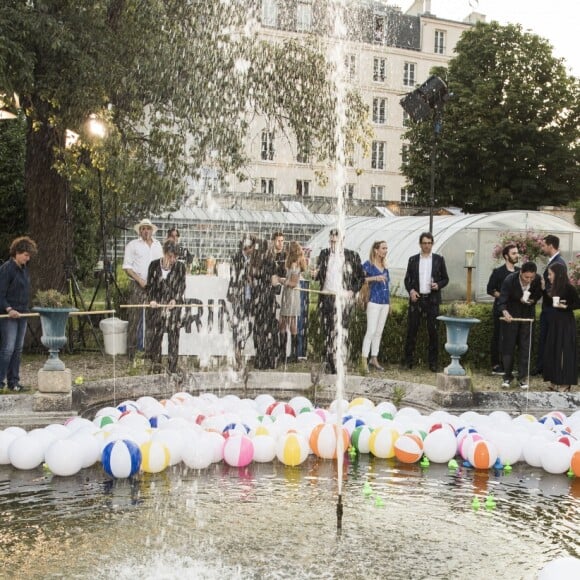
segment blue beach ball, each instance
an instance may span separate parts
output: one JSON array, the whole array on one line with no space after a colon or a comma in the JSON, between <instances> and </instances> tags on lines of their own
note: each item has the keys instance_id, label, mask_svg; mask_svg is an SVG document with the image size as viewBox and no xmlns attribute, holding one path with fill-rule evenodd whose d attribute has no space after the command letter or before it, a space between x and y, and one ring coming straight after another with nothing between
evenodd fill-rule
<instances>
[{"instance_id":1,"label":"blue beach ball","mask_svg":"<svg viewBox=\"0 0 580 580\"><path fill-rule=\"evenodd\" d=\"M142 456L139 446L133 441L123 439L108 443L103 450L102 457L102 464L104 469L107 474L114 478L127 478L136 475L139 471L141 466Z\"/></svg>"}]
</instances>

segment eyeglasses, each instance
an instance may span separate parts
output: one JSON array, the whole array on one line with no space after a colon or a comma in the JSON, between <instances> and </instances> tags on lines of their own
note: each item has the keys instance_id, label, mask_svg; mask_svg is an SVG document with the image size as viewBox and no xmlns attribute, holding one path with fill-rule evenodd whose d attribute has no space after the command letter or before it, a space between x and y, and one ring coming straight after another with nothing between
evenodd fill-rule
<instances>
[{"instance_id":1,"label":"eyeglasses","mask_svg":"<svg viewBox=\"0 0 580 580\"><path fill-rule=\"evenodd\" d=\"M433 243L432 241L422 241L421 244L430 245L434 244Z\"/></svg>"}]
</instances>

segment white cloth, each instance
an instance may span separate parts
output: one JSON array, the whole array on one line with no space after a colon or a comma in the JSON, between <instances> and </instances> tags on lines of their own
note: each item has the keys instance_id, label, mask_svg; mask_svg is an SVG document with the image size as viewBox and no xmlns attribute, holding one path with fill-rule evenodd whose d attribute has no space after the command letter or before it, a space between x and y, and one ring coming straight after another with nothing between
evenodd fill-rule
<instances>
[{"instance_id":1,"label":"white cloth","mask_svg":"<svg viewBox=\"0 0 580 580\"><path fill-rule=\"evenodd\" d=\"M163 252L161 243L154 238L151 245L147 244L143 239L138 238L128 243L125 250L123 265L123 270L131 269L140 276L143 280L147 280L149 264L154 260L162 258Z\"/></svg>"},{"instance_id":2,"label":"white cloth","mask_svg":"<svg viewBox=\"0 0 580 580\"><path fill-rule=\"evenodd\" d=\"M419 270L420 294L430 294L432 289L431 287L432 259L432 254L428 254L430 255L426 257L420 255Z\"/></svg>"},{"instance_id":3,"label":"white cloth","mask_svg":"<svg viewBox=\"0 0 580 580\"><path fill-rule=\"evenodd\" d=\"M379 349L383 332L390 308L390 304L378 304L369 302L366 309L367 321L367 329L363 340L362 349L362 354L365 359L369 356L369 351L372 356L376 357L379 353Z\"/></svg>"},{"instance_id":4,"label":"white cloth","mask_svg":"<svg viewBox=\"0 0 580 580\"><path fill-rule=\"evenodd\" d=\"M333 292L337 294L342 291L342 268L345 259L343 251L342 253L335 252L330 252L327 269L324 287L323 290L329 292Z\"/></svg>"}]
</instances>

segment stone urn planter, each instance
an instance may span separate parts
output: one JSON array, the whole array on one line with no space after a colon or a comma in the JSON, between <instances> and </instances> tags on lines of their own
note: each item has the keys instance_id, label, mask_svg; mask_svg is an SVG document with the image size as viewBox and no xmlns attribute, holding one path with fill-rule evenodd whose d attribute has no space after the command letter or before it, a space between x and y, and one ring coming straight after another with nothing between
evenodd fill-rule
<instances>
[{"instance_id":1,"label":"stone urn planter","mask_svg":"<svg viewBox=\"0 0 580 580\"><path fill-rule=\"evenodd\" d=\"M445 344L445 350L451 357L451 364L444 369L445 373L452 376L466 376L465 370L460 363L460 357L468 351L468 346L467 342L470 330L472 326L481 322L478 318L469 318L441 315L436 318L446 324L447 340Z\"/></svg>"},{"instance_id":2,"label":"stone urn planter","mask_svg":"<svg viewBox=\"0 0 580 580\"><path fill-rule=\"evenodd\" d=\"M59 351L66 343L66 329L69 313L79 310L71 306L68 296L52 289L37 292L34 301L36 305L32 310L39 313L42 330L41 342L49 350L49 357L43 368L46 371L65 371L65 364L59 359Z\"/></svg>"}]
</instances>

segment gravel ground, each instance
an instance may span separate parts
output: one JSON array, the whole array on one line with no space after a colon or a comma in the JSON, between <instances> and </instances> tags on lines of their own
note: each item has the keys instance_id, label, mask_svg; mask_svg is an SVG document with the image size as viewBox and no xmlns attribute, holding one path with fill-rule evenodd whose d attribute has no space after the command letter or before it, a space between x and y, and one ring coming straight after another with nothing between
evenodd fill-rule
<instances>
[{"instance_id":1,"label":"gravel ground","mask_svg":"<svg viewBox=\"0 0 580 580\"><path fill-rule=\"evenodd\" d=\"M155 372L147 361L137 359L136 363L131 363L126 356L120 356L114 357L91 351L85 351L79 353L71 354L63 353L60 357L71 370L73 380L80 377L85 381L107 378L144 375ZM436 375L426 369L401 370L398 365L386 365L384 374L373 370L370 376L381 376L385 378L422 384L436 385ZM21 383L26 387L28 392L36 390L38 372L42 367L47 357L43 354L25 354L21 366ZM477 390L500 391L501 377L488 374L477 373L472 375L473 388ZM288 366L288 372L310 372L314 363L303 361ZM185 371L194 370L197 363L196 357L183 357L180 361L180 368ZM538 391L546 390L546 385L540 377L531 377L531 390ZM358 370L348 369L353 373L358 374Z\"/></svg>"}]
</instances>

